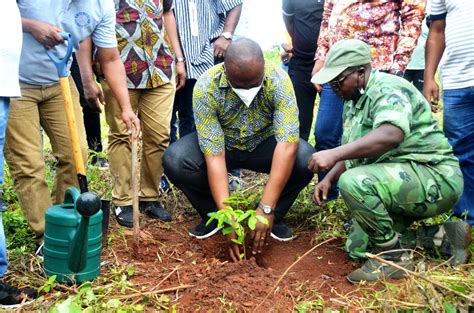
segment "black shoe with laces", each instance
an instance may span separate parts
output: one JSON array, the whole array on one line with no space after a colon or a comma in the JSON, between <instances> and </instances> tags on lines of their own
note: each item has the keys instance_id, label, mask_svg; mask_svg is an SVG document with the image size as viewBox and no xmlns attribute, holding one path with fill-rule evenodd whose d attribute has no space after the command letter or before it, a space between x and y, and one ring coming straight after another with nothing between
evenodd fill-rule
<instances>
[{"instance_id":1,"label":"black shoe with laces","mask_svg":"<svg viewBox=\"0 0 474 313\"><path fill-rule=\"evenodd\" d=\"M281 222L275 223L273 225L271 233L271 237L279 241L288 241L292 240L297 237L295 236L294 236L291 229L282 221Z\"/></svg>"},{"instance_id":2,"label":"black shoe with laces","mask_svg":"<svg viewBox=\"0 0 474 313\"><path fill-rule=\"evenodd\" d=\"M100 169L104 169L104 170L109 168L109 164L106 158L103 157L99 155L94 155L91 160L91 164L99 168Z\"/></svg>"},{"instance_id":3,"label":"black shoe with laces","mask_svg":"<svg viewBox=\"0 0 474 313\"><path fill-rule=\"evenodd\" d=\"M141 202L140 203L140 211L144 213L148 216L153 219L158 219L163 221L168 222L172 220L172 216L171 215L163 206L160 202L156 201L143 201Z\"/></svg>"},{"instance_id":4,"label":"black shoe with laces","mask_svg":"<svg viewBox=\"0 0 474 313\"><path fill-rule=\"evenodd\" d=\"M212 236L218 232L220 228L218 228L218 224L216 220L212 221L209 225L205 226L207 221L202 221L193 228L190 230L189 235L198 239L203 239L208 238Z\"/></svg>"},{"instance_id":5,"label":"black shoe with laces","mask_svg":"<svg viewBox=\"0 0 474 313\"><path fill-rule=\"evenodd\" d=\"M133 209L131 205L115 206L114 204L114 215L116 220L119 225L130 228L133 227Z\"/></svg>"},{"instance_id":6,"label":"black shoe with laces","mask_svg":"<svg viewBox=\"0 0 474 313\"><path fill-rule=\"evenodd\" d=\"M25 301L29 301L37 298L38 294L36 290L32 288L18 288L10 286L0 281L0 305L4 308L12 308L16 307Z\"/></svg>"}]
</instances>

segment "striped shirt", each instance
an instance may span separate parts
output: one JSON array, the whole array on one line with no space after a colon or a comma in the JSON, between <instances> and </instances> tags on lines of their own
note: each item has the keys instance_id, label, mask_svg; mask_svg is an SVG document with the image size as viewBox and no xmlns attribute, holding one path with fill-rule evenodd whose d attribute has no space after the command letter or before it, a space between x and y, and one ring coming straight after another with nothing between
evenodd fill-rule
<instances>
[{"instance_id":1,"label":"striped shirt","mask_svg":"<svg viewBox=\"0 0 474 313\"><path fill-rule=\"evenodd\" d=\"M444 89L459 89L474 86L474 0L433 0L431 8L431 19L436 20L445 19L446 23L445 33L446 53L446 59L441 68L442 81Z\"/></svg>"},{"instance_id":2,"label":"striped shirt","mask_svg":"<svg viewBox=\"0 0 474 313\"><path fill-rule=\"evenodd\" d=\"M214 65L214 59L213 42L221 35L225 23L226 13L238 5L242 4L243 0L180 0L175 2L174 10L181 44L186 61L187 71L187 79L196 79L202 74ZM197 18L197 30L192 31L192 26L191 22L192 14L191 6L196 6ZM192 34L197 32L197 37Z\"/></svg>"}]
</instances>

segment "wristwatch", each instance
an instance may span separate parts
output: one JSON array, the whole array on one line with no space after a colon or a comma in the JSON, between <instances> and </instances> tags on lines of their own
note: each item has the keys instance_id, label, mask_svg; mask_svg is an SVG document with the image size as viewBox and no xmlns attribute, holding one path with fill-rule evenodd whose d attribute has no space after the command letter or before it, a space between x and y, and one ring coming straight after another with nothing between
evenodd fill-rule
<instances>
[{"instance_id":1,"label":"wristwatch","mask_svg":"<svg viewBox=\"0 0 474 313\"><path fill-rule=\"evenodd\" d=\"M228 40L232 40L233 36L231 32L223 32L221 35L222 37Z\"/></svg>"},{"instance_id":2,"label":"wristwatch","mask_svg":"<svg viewBox=\"0 0 474 313\"><path fill-rule=\"evenodd\" d=\"M176 57L176 62L181 62L185 63L185 58L183 57Z\"/></svg>"},{"instance_id":3,"label":"wristwatch","mask_svg":"<svg viewBox=\"0 0 474 313\"><path fill-rule=\"evenodd\" d=\"M259 202L258 207L263 210L263 212L267 215L273 214L274 210L274 208L270 207L272 206L261 204L263 203Z\"/></svg>"}]
</instances>

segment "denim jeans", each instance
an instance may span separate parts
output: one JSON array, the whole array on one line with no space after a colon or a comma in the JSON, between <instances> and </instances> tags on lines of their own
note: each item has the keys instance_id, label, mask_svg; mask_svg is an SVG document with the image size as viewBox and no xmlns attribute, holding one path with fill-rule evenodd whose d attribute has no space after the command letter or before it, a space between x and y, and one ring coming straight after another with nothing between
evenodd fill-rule
<instances>
[{"instance_id":1,"label":"denim jeans","mask_svg":"<svg viewBox=\"0 0 474 313\"><path fill-rule=\"evenodd\" d=\"M460 217L467 213L466 219L469 224L474 225L474 86L465 88L448 90L443 90L443 98L444 108L443 115L444 131L453 149L455 156L459 159L464 180L464 191L460 200L454 208L454 215Z\"/></svg>"},{"instance_id":2,"label":"denim jeans","mask_svg":"<svg viewBox=\"0 0 474 313\"><path fill-rule=\"evenodd\" d=\"M3 150L5 139L5 132L8 118L9 110L9 98L5 97L0 97L0 159L0 186L3 185L4 171L4 165ZM0 212L0 277L4 277L3 276L7 269L7 262L6 243L3 225L2 212Z\"/></svg>"},{"instance_id":3,"label":"denim jeans","mask_svg":"<svg viewBox=\"0 0 474 313\"><path fill-rule=\"evenodd\" d=\"M316 151L320 151L334 148L340 146L342 135L342 116L344 104L344 101L336 96L329 84L324 84L320 97L320 102L315 127L314 133L316 141L316 146L315 144ZM334 200L338 195L337 183L335 181L328 195L328 200ZM318 172L318 181L322 181L327 173L324 172Z\"/></svg>"}]
</instances>

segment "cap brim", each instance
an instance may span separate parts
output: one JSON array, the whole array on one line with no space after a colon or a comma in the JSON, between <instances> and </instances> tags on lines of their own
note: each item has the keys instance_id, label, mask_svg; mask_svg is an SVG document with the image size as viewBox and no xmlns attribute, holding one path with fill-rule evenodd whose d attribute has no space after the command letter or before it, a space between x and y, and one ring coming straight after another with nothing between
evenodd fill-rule
<instances>
[{"instance_id":1,"label":"cap brim","mask_svg":"<svg viewBox=\"0 0 474 313\"><path fill-rule=\"evenodd\" d=\"M319 71L312 77L311 82L315 84L324 84L329 82L335 78L347 68L347 66L342 65L344 66L340 66L328 68L324 67Z\"/></svg>"}]
</instances>

